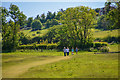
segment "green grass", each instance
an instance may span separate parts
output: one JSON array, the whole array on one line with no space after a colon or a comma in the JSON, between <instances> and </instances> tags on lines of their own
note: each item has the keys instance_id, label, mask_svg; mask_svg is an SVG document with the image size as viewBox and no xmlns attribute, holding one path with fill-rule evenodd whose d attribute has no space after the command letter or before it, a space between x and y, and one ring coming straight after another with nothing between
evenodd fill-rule
<instances>
[{"instance_id":1,"label":"green grass","mask_svg":"<svg viewBox=\"0 0 120 80\"><path fill-rule=\"evenodd\" d=\"M26 63L34 61L43 60L54 57L55 56L63 56L63 53L62 52L58 52L54 50L43 50L43 52L39 51L31 50L27 50L23 52L18 51L9 53L2 53L2 62L3 66L2 64L3 68L4 68L14 65L21 64L22 63Z\"/></svg>"},{"instance_id":2,"label":"green grass","mask_svg":"<svg viewBox=\"0 0 120 80\"><path fill-rule=\"evenodd\" d=\"M116 53L100 54L95 54L92 52L88 52L82 51L75 55L71 55L71 51L70 54L71 58L66 60L64 60L57 62L47 64L30 68L28 71L18 76L21 78L117 78L118 76L118 54L120 53ZM58 52L55 50L43 50L43 52L32 50L27 50L23 52L18 51L10 53L2 53L2 56L3 70L12 66L18 65L24 65L28 63L31 63L36 61L49 60L55 57L59 56L63 56L63 52ZM118 52L118 44L113 44L115 45L108 45L110 49L110 51L114 52Z\"/></svg>"},{"instance_id":3,"label":"green grass","mask_svg":"<svg viewBox=\"0 0 120 80\"><path fill-rule=\"evenodd\" d=\"M68 60L64 60L54 63L43 65L31 68L25 73L19 76L19 77L30 78L28 77L35 78L117 78L118 76L118 54L93 54L93 52L79 52L78 54L73 56L72 58Z\"/></svg>"},{"instance_id":4,"label":"green grass","mask_svg":"<svg viewBox=\"0 0 120 80\"><path fill-rule=\"evenodd\" d=\"M41 36L45 35L48 31L48 29L44 29L42 30L33 31L29 30L21 30L21 32L22 32L26 35L31 37L32 38L36 37L37 36ZM38 35L37 32L40 32Z\"/></svg>"},{"instance_id":5,"label":"green grass","mask_svg":"<svg viewBox=\"0 0 120 80\"><path fill-rule=\"evenodd\" d=\"M102 31L97 29L92 29L93 33L93 37L96 38L104 38L108 36L112 36L116 37L120 36L118 33L118 32L120 29L116 29L111 31L111 30Z\"/></svg>"},{"instance_id":6,"label":"green grass","mask_svg":"<svg viewBox=\"0 0 120 80\"><path fill-rule=\"evenodd\" d=\"M109 53L110 52L116 52L120 51L118 47L119 45L120 47L120 44L116 44L112 45L108 45L108 46L110 49Z\"/></svg>"}]
</instances>

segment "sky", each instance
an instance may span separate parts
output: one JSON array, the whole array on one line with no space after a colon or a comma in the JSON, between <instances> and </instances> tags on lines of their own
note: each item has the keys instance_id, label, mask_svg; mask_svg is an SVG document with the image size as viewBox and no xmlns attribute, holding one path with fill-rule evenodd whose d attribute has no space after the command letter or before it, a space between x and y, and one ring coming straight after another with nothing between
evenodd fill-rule
<instances>
[{"instance_id":1,"label":"sky","mask_svg":"<svg viewBox=\"0 0 120 80\"><path fill-rule=\"evenodd\" d=\"M23 12L27 17L27 18L31 17L35 18L38 14L41 15L43 13L47 14L48 10L49 11L53 12L51 13L59 11L60 8L61 10L61 8L65 10L66 9L70 7L83 6L87 6L93 9L97 8L101 8L104 7L104 3L106 2L2 2L2 6L8 9L9 9L11 3L18 6L21 12L22 10Z\"/></svg>"}]
</instances>

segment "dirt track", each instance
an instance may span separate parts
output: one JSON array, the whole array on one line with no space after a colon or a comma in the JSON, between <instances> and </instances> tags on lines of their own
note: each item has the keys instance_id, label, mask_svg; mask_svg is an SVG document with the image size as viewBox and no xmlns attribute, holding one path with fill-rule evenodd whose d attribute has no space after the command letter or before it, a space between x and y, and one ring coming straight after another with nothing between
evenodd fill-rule
<instances>
[{"instance_id":1,"label":"dirt track","mask_svg":"<svg viewBox=\"0 0 120 80\"><path fill-rule=\"evenodd\" d=\"M62 56L58 56L53 58L40 61L30 62L32 63L27 63L23 65L17 64L19 65L14 65L10 67L5 69L5 70L2 71L2 77L5 78L16 78L21 74L25 72L29 69L33 67L46 64L56 62L62 60L68 59L71 57L67 56L67 57Z\"/></svg>"}]
</instances>

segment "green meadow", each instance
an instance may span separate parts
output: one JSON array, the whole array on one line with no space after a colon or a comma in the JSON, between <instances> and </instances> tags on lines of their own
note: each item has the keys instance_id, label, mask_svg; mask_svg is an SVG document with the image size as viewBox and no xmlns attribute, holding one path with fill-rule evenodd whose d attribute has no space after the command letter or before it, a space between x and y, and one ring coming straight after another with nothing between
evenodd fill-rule
<instances>
[{"instance_id":1,"label":"green meadow","mask_svg":"<svg viewBox=\"0 0 120 80\"><path fill-rule=\"evenodd\" d=\"M120 52L119 49L120 43L119 39L120 37L119 32L120 30L119 25L120 25L118 17L120 12L119 7L120 9L120 2L113 3L108 1L104 3L104 7L102 6L95 9L89 6L88 7L83 4L83 6L69 7L64 10L64 5L56 13L50 10L50 6L42 6L45 8L39 7L42 5L36 6L29 6L34 7L35 11L40 8L44 9L45 13L34 16L29 16L24 14L24 9L21 11L22 7L21 7L23 3L19 5L10 4L9 8L1 7L0 8L2 11L1 15L2 19L2 26L0 36L2 47L1 51L2 51L2 78L12 80L13 78L17 79L21 78L26 79L43 78L41 79L48 78L46 79L52 78L56 79L60 78L71 79L87 78L87 79L91 78L95 78L100 80L102 78L119 78L119 69L118 71L119 65L118 66L119 60L118 60ZM65 56L64 52L68 52L69 50L69 55ZM49 7L47 14L46 12L46 7ZM49 3L55 8L53 3ZM78 49L78 53L74 52ZM28 6L23 8L29 8ZM30 9L34 12L31 7ZM96 3L91 3L94 4ZM32 14L34 13L29 13Z\"/></svg>"},{"instance_id":2,"label":"green meadow","mask_svg":"<svg viewBox=\"0 0 120 80\"><path fill-rule=\"evenodd\" d=\"M65 57L63 56L63 52L59 52L56 50L43 50L43 52L42 52L39 50L27 50L23 52L22 52L18 50L18 51L10 53L2 53L2 61L3 77L6 78L16 77L17 78L117 78L118 76L118 54L120 53L110 53L94 54L94 52L80 51L79 50L78 54L74 53L72 56L70 51L70 55ZM109 45L110 51L111 52L118 52L118 44L113 44L115 45ZM7 71L8 69L10 72L10 73ZM15 68L14 69L14 70L11 69ZM18 71L20 70L21 72Z\"/></svg>"},{"instance_id":3,"label":"green meadow","mask_svg":"<svg viewBox=\"0 0 120 80\"><path fill-rule=\"evenodd\" d=\"M91 29L92 33L94 38L104 38L109 36L114 37L116 37L120 36L118 33L120 30L120 29L108 30L104 30L104 31L97 29ZM21 32L22 32L26 35L31 37L32 38L36 37L37 36L41 36L41 37L46 34L49 30L50 29L44 29L35 31L31 31L31 29L29 30L21 30ZM36 33L39 32L39 34Z\"/></svg>"}]
</instances>

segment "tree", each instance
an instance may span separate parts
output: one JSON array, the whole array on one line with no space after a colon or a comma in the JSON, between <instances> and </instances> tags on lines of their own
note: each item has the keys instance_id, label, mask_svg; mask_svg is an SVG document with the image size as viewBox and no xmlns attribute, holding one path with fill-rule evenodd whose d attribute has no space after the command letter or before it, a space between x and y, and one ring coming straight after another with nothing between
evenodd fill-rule
<instances>
[{"instance_id":1,"label":"tree","mask_svg":"<svg viewBox=\"0 0 120 80\"><path fill-rule=\"evenodd\" d=\"M50 19L51 21L52 17L52 12L48 11L46 19L47 22L47 19Z\"/></svg>"},{"instance_id":2,"label":"tree","mask_svg":"<svg viewBox=\"0 0 120 80\"><path fill-rule=\"evenodd\" d=\"M59 11L56 16L55 19L60 20L60 17L63 13L60 11Z\"/></svg>"},{"instance_id":3,"label":"tree","mask_svg":"<svg viewBox=\"0 0 120 80\"><path fill-rule=\"evenodd\" d=\"M15 51L17 47L19 44L19 37L17 32L18 32L19 25L14 23L13 21L10 21L8 25L8 23L3 26L2 27L2 33L3 31L2 36L2 50L5 51ZM15 31L15 29L16 29L16 30ZM16 35L15 36L15 34L16 34Z\"/></svg>"},{"instance_id":4,"label":"tree","mask_svg":"<svg viewBox=\"0 0 120 80\"><path fill-rule=\"evenodd\" d=\"M9 9L10 11L9 10L10 17L14 20L15 24L19 24L20 26L24 26L26 21L26 17L27 18L23 13L24 12L20 12L19 8L15 5L11 4Z\"/></svg>"},{"instance_id":5,"label":"tree","mask_svg":"<svg viewBox=\"0 0 120 80\"><path fill-rule=\"evenodd\" d=\"M45 23L46 19L44 12L41 16L40 21L43 23Z\"/></svg>"},{"instance_id":6,"label":"tree","mask_svg":"<svg viewBox=\"0 0 120 80\"><path fill-rule=\"evenodd\" d=\"M29 38L26 34L25 36L23 32L22 31L19 35L20 39L19 40L23 46L24 43L25 45L30 43L30 36Z\"/></svg>"},{"instance_id":7,"label":"tree","mask_svg":"<svg viewBox=\"0 0 120 80\"><path fill-rule=\"evenodd\" d=\"M76 47L77 45L77 47L85 49L85 48L89 48L91 45L93 39L92 38L91 30L90 29L93 25L96 14L96 12L94 10L87 7L81 6L82 7L69 8L63 12L60 18L60 20L62 24L63 25L56 25L50 28L50 29L46 37L47 41L48 39L48 42L52 43L51 42L57 43L59 44L59 48L63 48L63 46L74 47Z\"/></svg>"},{"instance_id":8,"label":"tree","mask_svg":"<svg viewBox=\"0 0 120 80\"><path fill-rule=\"evenodd\" d=\"M2 7L0 7L2 12L1 11L1 16L0 16L2 20L2 25L5 25L7 21L6 18L7 17L9 16L8 10L6 8Z\"/></svg>"},{"instance_id":9,"label":"tree","mask_svg":"<svg viewBox=\"0 0 120 80\"><path fill-rule=\"evenodd\" d=\"M93 25L96 14L94 10L87 7L81 6L82 7L68 8L61 17L63 19L64 19L62 23L66 24L69 28L68 29L68 33L70 36L70 38L71 42L70 40L71 45L75 47L76 46L79 44L80 47L80 44L82 48L88 47L87 43L88 44L92 42L92 38L90 29Z\"/></svg>"},{"instance_id":10,"label":"tree","mask_svg":"<svg viewBox=\"0 0 120 80\"><path fill-rule=\"evenodd\" d=\"M48 20L50 19L48 19L45 24L45 28L49 28L55 25L58 25L59 24L58 20L54 19Z\"/></svg>"},{"instance_id":11,"label":"tree","mask_svg":"<svg viewBox=\"0 0 120 80\"><path fill-rule=\"evenodd\" d=\"M35 19L40 20L40 16L38 14L35 18Z\"/></svg>"},{"instance_id":12,"label":"tree","mask_svg":"<svg viewBox=\"0 0 120 80\"><path fill-rule=\"evenodd\" d=\"M34 20L32 23L32 29L35 30L41 30L42 24L39 20Z\"/></svg>"},{"instance_id":13,"label":"tree","mask_svg":"<svg viewBox=\"0 0 120 80\"><path fill-rule=\"evenodd\" d=\"M32 27L31 24L33 21L33 17L29 17L27 21L27 27Z\"/></svg>"},{"instance_id":14,"label":"tree","mask_svg":"<svg viewBox=\"0 0 120 80\"><path fill-rule=\"evenodd\" d=\"M106 21L109 21L109 25L111 25L107 28L112 29L119 29L120 27L119 28L120 22L120 1L118 2L116 2L116 6L118 7L110 11L109 12L106 16Z\"/></svg>"},{"instance_id":15,"label":"tree","mask_svg":"<svg viewBox=\"0 0 120 80\"><path fill-rule=\"evenodd\" d=\"M106 29L104 30L109 29L119 29L119 24L120 26L119 20L120 22L120 16L119 18L120 14L120 9L119 5L120 7L120 2L116 2L116 4L117 8L113 8L111 11L109 8L109 11L108 9L106 14L99 17L97 23L97 27L95 28ZM109 6L111 4L112 3L107 3L105 4Z\"/></svg>"},{"instance_id":16,"label":"tree","mask_svg":"<svg viewBox=\"0 0 120 80\"><path fill-rule=\"evenodd\" d=\"M2 45L2 49L6 51L8 50L9 51L15 51L19 44L19 38L18 33L20 26L24 26L26 21L26 16L22 13L24 12L20 12L19 8L15 5L11 4L9 10L9 12L7 9L3 8L2 11L2 22L3 20L2 25L2 33L3 31L2 37L2 41L3 41ZM8 22L6 22L6 17L10 17L9 16L13 19L13 21L11 20Z\"/></svg>"},{"instance_id":17,"label":"tree","mask_svg":"<svg viewBox=\"0 0 120 80\"><path fill-rule=\"evenodd\" d=\"M105 2L105 14L109 13L110 9L111 2Z\"/></svg>"}]
</instances>

